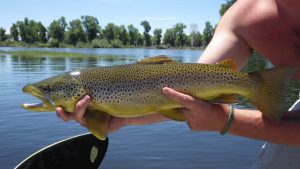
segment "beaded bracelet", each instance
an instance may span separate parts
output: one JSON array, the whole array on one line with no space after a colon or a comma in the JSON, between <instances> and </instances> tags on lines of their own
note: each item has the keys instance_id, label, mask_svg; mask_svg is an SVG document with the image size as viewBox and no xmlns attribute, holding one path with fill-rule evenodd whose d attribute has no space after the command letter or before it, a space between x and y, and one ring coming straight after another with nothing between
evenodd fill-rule
<instances>
[{"instance_id":1,"label":"beaded bracelet","mask_svg":"<svg viewBox=\"0 0 300 169\"><path fill-rule=\"evenodd\" d=\"M233 104L230 109L229 115L224 128L220 133L221 135L225 135L229 129L232 122L234 118L234 109L235 111L234 106L237 104Z\"/></svg>"}]
</instances>

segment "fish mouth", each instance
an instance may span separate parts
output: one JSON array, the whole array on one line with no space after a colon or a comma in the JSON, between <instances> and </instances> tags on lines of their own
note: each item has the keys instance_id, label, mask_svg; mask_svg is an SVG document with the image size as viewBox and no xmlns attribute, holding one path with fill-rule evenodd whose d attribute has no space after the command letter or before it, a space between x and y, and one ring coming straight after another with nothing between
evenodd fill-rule
<instances>
[{"instance_id":1,"label":"fish mouth","mask_svg":"<svg viewBox=\"0 0 300 169\"><path fill-rule=\"evenodd\" d=\"M54 102L46 95L37 88L32 85L28 85L22 88L24 93L28 93L34 96L42 101L42 103L27 103L21 104L21 108L22 107L28 110L33 111L39 112L44 111L54 111L56 107Z\"/></svg>"}]
</instances>

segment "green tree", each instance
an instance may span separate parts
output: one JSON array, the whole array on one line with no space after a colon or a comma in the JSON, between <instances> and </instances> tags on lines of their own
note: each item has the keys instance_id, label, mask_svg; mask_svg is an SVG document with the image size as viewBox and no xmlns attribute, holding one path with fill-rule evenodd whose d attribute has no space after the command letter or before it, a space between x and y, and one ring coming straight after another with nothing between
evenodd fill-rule
<instances>
[{"instance_id":1,"label":"green tree","mask_svg":"<svg viewBox=\"0 0 300 169\"><path fill-rule=\"evenodd\" d=\"M25 42L26 43L32 43L32 30L29 25L29 20L26 16L24 19L24 21L17 21L17 26L18 26L21 39L21 41Z\"/></svg>"},{"instance_id":2,"label":"green tree","mask_svg":"<svg viewBox=\"0 0 300 169\"><path fill-rule=\"evenodd\" d=\"M14 41L19 41L19 33L17 25L14 23L13 24L10 28L10 34Z\"/></svg>"},{"instance_id":3,"label":"green tree","mask_svg":"<svg viewBox=\"0 0 300 169\"><path fill-rule=\"evenodd\" d=\"M36 39L38 42L45 43L48 41L47 36L47 30L45 26L40 22L36 23L34 23L34 27L36 27L35 32L36 30L35 34L36 32Z\"/></svg>"},{"instance_id":4,"label":"green tree","mask_svg":"<svg viewBox=\"0 0 300 169\"><path fill-rule=\"evenodd\" d=\"M149 33L149 32L151 29L151 27L148 21L143 21L139 24L142 25L144 28L144 33L143 31L145 43L146 46L151 46L152 42L151 44L151 37Z\"/></svg>"},{"instance_id":5,"label":"green tree","mask_svg":"<svg viewBox=\"0 0 300 169\"><path fill-rule=\"evenodd\" d=\"M114 39L115 39L115 25L112 23L108 23L105 27L103 31L103 34L106 39L110 42Z\"/></svg>"},{"instance_id":6,"label":"green tree","mask_svg":"<svg viewBox=\"0 0 300 169\"><path fill-rule=\"evenodd\" d=\"M191 47L195 47L196 45L195 46L196 40L196 34L198 30L198 25L194 23L190 25L190 39Z\"/></svg>"},{"instance_id":7,"label":"green tree","mask_svg":"<svg viewBox=\"0 0 300 169\"><path fill-rule=\"evenodd\" d=\"M7 35L5 34L6 30L4 28L0 28L0 41L5 41L7 39Z\"/></svg>"},{"instance_id":8,"label":"green tree","mask_svg":"<svg viewBox=\"0 0 300 169\"><path fill-rule=\"evenodd\" d=\"M203 37L202 39L202 35L198 30L195 35L194 47L202 47L203 43L202 41Z\"/></svg>"},{"instance_id":9,"label":"green tree","mask_svg":"<svg viewBox=\"0 0 300 169\"><path fill-rule=\"evenodd\" d=\"M219 11L220 16L223 16L226 11L237 1L235 0L226 0L226 2L225 3L221 5L221 7Z\"/></svg>"},{"instance_id":10,"label":"green tree","mask_svg":"<svg viewBox=\"0 0 300 169\"><path fill-rule=\"evenodd\" d=\"M131 23L129 26L128 24L127 30L128 28L128 32L129 44L132 45L136 46L138 42L138 40L139 32L137 28L135 28Z\"/></svg>"},{"instance_id":11,"label":"green tree","mask_svg":"<svg viewBox=\"0 0 300 169\"><path fill-rule=\"evenodd\" d=\"M154 37L153 38L155 46L156 45L160 45L161 43L162 33L162 29L155 29L153 32Z\"/></svg>"},{"instance_id":12,"label":"green tree","mask_svg":"<svg viewBox=\"0 0 300 169\"><path fill-rule=\"evenodd\" d=\"M185 32L184 34L184 30L186 27L187 26L182 23L178 23L174 26L173 30L174 29L175 34L176 38L175 40L175 44L177 47L181 47L185 45L186 43L187 38Z\"/></svg>"},{"instance_id":13,"label":"green tree","mask_svg":"<svg viewBox=\"0 0 300 169\"><path fill-rule=\"evenodd\" d=\"M120 40L121 34L121 30L119 26L118 25L114 25L113 27L114 39L116 39Z\"/></svg>"},{"instance_id":14,"label":"green tree","mask_svg":"<svg viewBox=\"0 0 300 169\"><path fill-rule=\"evenodd\" d=\"M144 44L144 40L145 42L144 37L141 33L139 33L138 31L137 38L137 46L143 46Z\"/></svg>"},{"instance_id":15,"label":"green tree","mask_svg":"<svg viewBox=\"0 0 300 169\"><path fill-rule=\"evenodd\" d=\"M21 41L28 43L43 42L43 43L47 42L47 37L46 39L47 33L45 32L47 32L46 28L43 26L41 22L37 22L33 20L29 20L27 17L23 20L25 21L17 21L17 22L16 26L18 27L20 36L21 37ZM16 38L15 36L14 38Z\"/></svg>"},{"instance_id":16,"label":"green tree","mask_svg":"<svg viewBox=\"0 0 300 169\"><path fill-rule=\"evenodd\" d=\"M202 36L200 32L198 30L198 25L196 24L191 24L190 27L190 36L189 38L191 47L201 47L202 45Z\"/></svg>"},{"instance_id":17,"label":"green tree","mask_svg":"<svg viewBox=\"0 0 300 169\"><path fill-rule=\"evenodd\" d=\"M81 16L82 23L85 31L87 35L88 41L90 42L97 37L98 34L100 34L100 28L99 24L98 19L92 16L85 15L87 16Z\"/></svg>"},{"instance_id":18,"label":"green tree","mask_svg":"<svg viewBox=\"0 0 300 169\"><path fill-rule=\"evenodd\" d=\"M126 27L123 25L122 24L119 28L119 37L120 41L124 44L122 45L127 45L129 38L129 37Z\"/></svg>"},{"instance_id":19,"label":"green tree","mask_svg":"<svg viewBox=\"0 0 300 169\"><path fill-rule=\"evenodd\" d=\"M52 21L50 24L49 29L48 27L49 31L49 37L52 38L56 39L60 42L63 42L65 38L65 32L67 25L65 18L66 17L61 17L60 19Z\"/></svg>"},{"instance_id":20,"label":"green tree","mask_svg":"<svg viewBox=\"0 0 300 169\"><path fill-rule=\"evenodd\" d=\"M83 27L83 25L80 19L76 19L71 21L70 20L67 34L68 42L73 45L76 46L76 45L79 41L84 42L86 42L86 37Z\"/></svg>"},{"instance_id":21,"label":"green tree","mask_svg":"<svg viewBox=\"0 0 300 169\"><path fill-rule=\"evenodd\" d=\"M175 45L175 41L176 37L175 36L175 32L173 28L170 28L166 30L163 37L163 44L174 47Z\"/></svg>"},{"instance_id":22,"label":"green tree","mask_svg":"<svg viewBox=\"0 0 300 169\"><path fill-rule=\"evenodd\" d=\"M203 40L202 38L203 46L206 47L208 45L212 38L214 33L214 29L211 24L211 23L207 21L205 24L205 27L203 31L203 38L202 36Z\"/></svg>"}]
</instances>

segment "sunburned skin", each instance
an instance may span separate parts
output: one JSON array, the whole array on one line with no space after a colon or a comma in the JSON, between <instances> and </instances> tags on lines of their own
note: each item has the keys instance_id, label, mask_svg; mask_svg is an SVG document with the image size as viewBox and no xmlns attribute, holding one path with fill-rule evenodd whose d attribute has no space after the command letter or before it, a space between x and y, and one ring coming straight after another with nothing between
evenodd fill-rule
<instances>
[{"instance_id":1,"label":"sunburned skin","mask_svg":"<svg viewBox=\"0 0 300 169\"><path fill-rule=\"evenodd\" d=\"M261 55L268 58L271 62L273 64L278 67L300 67L300 24L299 19L300 3L297 1L290 1L280 0L276 1L272 0L256 1L256 3L250 2L252 0L241 0L245 3L235 3L238 7L231 9L234 14L229 16L235 19L234 25L231 25L234 32L244 40L250 46ZM294 78L300 78L299 69Z\"/></svg>"}]
</instances>

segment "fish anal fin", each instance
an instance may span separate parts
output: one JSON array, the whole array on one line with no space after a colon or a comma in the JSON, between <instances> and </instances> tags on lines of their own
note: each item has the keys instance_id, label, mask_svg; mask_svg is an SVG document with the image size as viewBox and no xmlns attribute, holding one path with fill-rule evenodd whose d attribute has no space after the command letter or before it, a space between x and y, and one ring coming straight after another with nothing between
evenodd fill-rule
<instances>
[{"instance_id":1,"label":"fish anal fin","mask_svg":"<svg viewBox=\"0 0 300 169\"><path fill-rule=\"evenodd\" d=\"M85 119L86 117L86 128L96 137L101 140L105 140L107 136L108 132L108 124L110 116L107 113L93 109L88 109L86 112Z\"/></svg>"},{"instance_id":2,"label":"fish anal fin","mask_svg":"<svg viewBox=\"0 0 300 169\"><path fill-rule=\"evenodd\" d=\"M180 110L180 108L176 108L172 109L163 109L159 110L159 113L163 115L164 116L176 121L186 121L186 120L183 114Z\"/></svg>"},{"instance_id":3,"label":"fish anal fin","mask_svg":"<svg viewBox=\"0 0 300 169\"><path fill-rule=\"evenodd\" d=\"M217 63L217 65L225 68L231 68L229 69L237 70L237 66L235 62L231 59L226 59L222 61Z\"/></svg>"},{"instance_id":4,"label":"fish anal fin","mask_svg":"<svg viewBox=\"0 0 300 169\"><path fill-rule=\"evenodd\" d=\"M224 94L214 97L206 98L202 100L204 100L215 103L228 103L226 104L233 103L238 103L239 101L237 97L237 95L233 94Z\"/></svg>"},{"instance_id":5,"label":"fish anal fin","mask_svg":"<svg viewBox=\"0 0 300 169\"><path fill-rule=\"evenodd\" d=\"M139 64L163 64L178 63L175 60L165 55L157 55L159 56L148 57L140 60L135 63Z\"/></svg>"}]
</instances>

